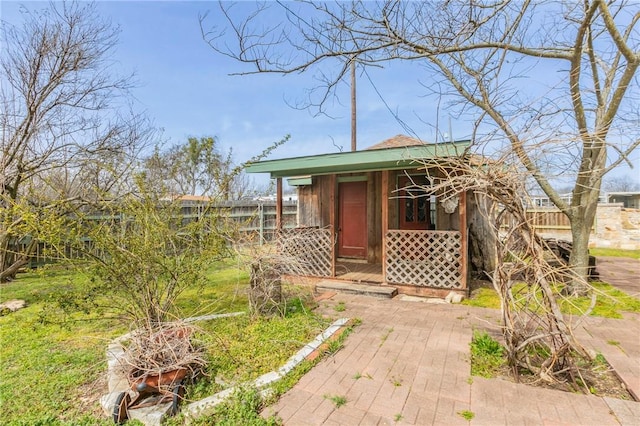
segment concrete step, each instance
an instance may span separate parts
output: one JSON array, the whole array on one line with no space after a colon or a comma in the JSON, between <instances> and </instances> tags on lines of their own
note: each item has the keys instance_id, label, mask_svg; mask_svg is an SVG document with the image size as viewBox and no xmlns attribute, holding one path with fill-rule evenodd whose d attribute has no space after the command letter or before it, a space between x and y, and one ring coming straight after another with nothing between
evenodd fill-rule
<instances>
[{"instance_id":1,"label":"concrete step","mask_svg":"<svg viewBox=\"0 0 640 426\"><path fill-rule=\"evenodd\" d=\"M377 285L370 285L346 281L326 280L322 280L316 284L316 292L335 292L365 295L382 298L393 298L397 293L397 289L393 287Z\"/></svg>"}]
</instances>

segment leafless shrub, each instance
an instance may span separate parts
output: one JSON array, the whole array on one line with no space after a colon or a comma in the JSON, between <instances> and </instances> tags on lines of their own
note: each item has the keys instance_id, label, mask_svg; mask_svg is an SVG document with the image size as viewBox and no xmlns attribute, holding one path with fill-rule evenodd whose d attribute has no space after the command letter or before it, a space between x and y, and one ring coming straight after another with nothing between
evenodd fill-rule
<instances>
[{"instance_id":1,"label":"leafless shrub","mask_svg":"<svg viewBox=\"0 0 640 426\"><path fill-rule=\"evenodd\" d=\"M162 376L170 377L177 372L184 372L185 377L195 378L206 364L204 349L193 344L192 339L195 330L193 326L181 321L153 324L153 327L143 327L133 332L125 349L124 356L119 362L123 372L128 378L131 383L149 378L159 378L158 384L163 391L162 386L170 386L174 384L172 380L163 383Z\"/></svg>"},{"instance_id":2,"label":"leafless shrub","mask_svg":"<svg viewBox=\"0 0 640 426\"><path fill-rule=\"evenodd\" d=\"M284 315L286 311L287 298L283 289L282 276L295 276L302 280L306 276L312 275L315 267L313 257L308 247L314 247L316 239L312 232L280 232L275 243L263 245L246 245L247 251L244 255L250 270L250 278L249 299L251 314L256 315ZM302 247L307 249L302 251Z\"/></svg>"},{"instance_id":3,"label":"leafless shrub","mask_svg":"<svg viewBox=\"0 0 640 426\"><path fill-rule=\"evenodd\" d=\"M277 252L268 249L266 250L261 250L256 257L252 258L250 265L250 279L249 298L250 310L253 315L263 315L284 314L285 310L283 306L282 284L281 277L284 271L283 262Z\"/></svg>"},{"instance_id":4,"label":"leafless shrub","mask_svg":"<svg viewBox=\"0 0 640 426\"><path fill-rule=\"evenodd\" d=\"M588 354L576 340L559 307L559 299L564 297L560 291L572 277L570 269L564 266L553 253L545 251L544 243L528 220L523 202L524 180L518 170L500 161L493 163L481 163L477 157L468 156L460 159L453 159L445 165L436 163L426 165L439 173L432 173L433 186L428 189L439 194L444 200L466 192L474 193L487 223L488 230L496 238L495 253L485 253L496 257L496 267L491 277L495 289L500 296L503 332L506 344L508 360L516 376L522 368L535 375L538 379L548 383L569 381L575 384L578 372L577 361L582 358L588 358Z\"/></svg>"}]
</instances>

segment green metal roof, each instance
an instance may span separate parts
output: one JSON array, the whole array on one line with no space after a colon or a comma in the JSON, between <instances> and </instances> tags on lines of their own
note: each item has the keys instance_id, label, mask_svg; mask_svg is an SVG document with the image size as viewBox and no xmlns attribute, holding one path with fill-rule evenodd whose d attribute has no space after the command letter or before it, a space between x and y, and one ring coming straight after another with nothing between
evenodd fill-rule
<instances>
[{"instance_id":1,"label":"green metal roof","mask_svg":"<svg viewBox=\"0 0 640 426\"><path fill-rule=\"evenodd\" d=\"M413 166L418 167L420 160L459 156L471 145L471 141L459 141L450 143L428 144L395 148L355 151L299 157L263 161L251 163L244 170L249 173L270 173L271 178L280 178L307 175L323 175L328 174L403 169Z\"/></svg>"}]
</instances>

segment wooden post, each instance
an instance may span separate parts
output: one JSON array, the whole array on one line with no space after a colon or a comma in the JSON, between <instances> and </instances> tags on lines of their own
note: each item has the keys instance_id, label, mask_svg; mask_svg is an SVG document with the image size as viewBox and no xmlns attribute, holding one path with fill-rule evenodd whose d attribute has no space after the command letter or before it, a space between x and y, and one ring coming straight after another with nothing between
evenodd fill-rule
<instances>
[{"instance_id":1,"label":"wooden post","mask_svg":"<svg viewBox=\"0 0 640 426\"><path fill-rule=\"evenodd\" d=\"M265 217L264 212L264 208L263 203L259 203L258 205L259 217L259 233L260 241L259 245L262 246L264 242L264 221Z\"/></svg>"},{"instance_id":2,"label":"wooden post","mask_svg":"<svg viewBox=\"0 0 640 426\"><path fill-rule=\"evenodd\" d=\"M376 193L377 188L376 183L375 173L371 172L367 172L367 183L366 198L367 202L366 211L367 235L367 263L376 263L376 244L380 239L376 232L377 228L376 223L376 218L379 214L376 210L376 201L379 198Z\"/></svg>"},{"instance_id":3,"label":"wooden post","mask_svg":"<svg viewBox=\"0 0 640 426\"><path fill-rule=\"evenodd\" d=\"M468 243L467 216L466 202L467 192L464 191L459 194L459 227L461 235L461 266L460 270L461 276L461 284L463 289L468 293L467 284L468 248L467 247Z\"/></svg>"},{"instance_id":4,"label":"wooden post","mask_svg":"<svg viewBox=\"0 0 640 426\"><path fill-rule=\"evenodd\" d=\"M277 190L276 199L276 231L279 232L282 230L283 220L282 222L283 216L283 195L282 178L276 178L276 192Z\"/></svg>"},{"instance_id":5,"label":"wooden post","mask_svg":"<svg viewBox=\"0 0 640 426\"><path fill-rule=\"evenodd\" d=\"M386 249L386 243L387 233L389 226L389 170L382 170L381 189L381 205L382 213L381 211L382 248L382 271L383 283L387 283L386 268L386 262L387 258Z\"/></svg>"},{"instance_id":6,"label":"wooden post","mask_svg":"<svg viewBox=\"0 0 640 426\"><path fill-rule=\"evenodd\" d=\"M332 249L332 259L331 276L334 277L336 276L336 270L337 250L336 246L337 242L337 233L338 227L336 221L337 201L336 203L337 183L337 179L335 174L330 175L329 214L330 228L332 232L332 238L333 240L331 245Z\"/></svg>"}]
</instances>

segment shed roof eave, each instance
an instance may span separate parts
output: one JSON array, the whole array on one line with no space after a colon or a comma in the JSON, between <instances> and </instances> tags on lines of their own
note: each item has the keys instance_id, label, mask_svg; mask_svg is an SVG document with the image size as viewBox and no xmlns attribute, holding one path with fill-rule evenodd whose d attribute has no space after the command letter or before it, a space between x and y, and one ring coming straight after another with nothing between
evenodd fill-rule
<instances>
[{"instance_id":1,"label":"shed roof eave","mask_svg":"<svg viewBox=\"0 0 640 426\"><path fill-rule=\"evenodd\" d=\"M327 154L262 161L249 164L245 170L249 173L270 173L271 178L279 178L303 175L320 175L327 174L400 169L413 166L420 167L420 160L452 157L462 155L471 144L469 140L451 143L429 144L396 148Z\"/></svg>"}]
</instances>

